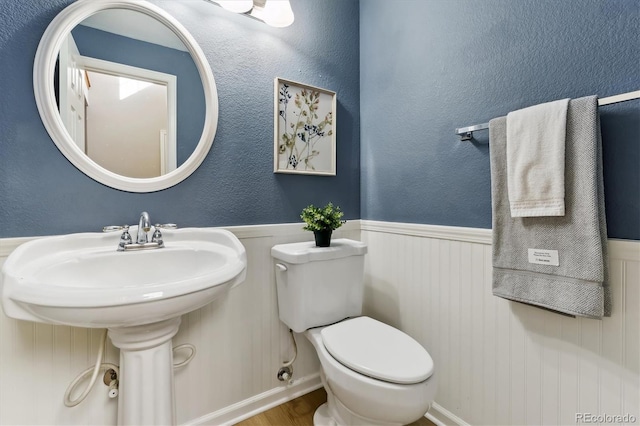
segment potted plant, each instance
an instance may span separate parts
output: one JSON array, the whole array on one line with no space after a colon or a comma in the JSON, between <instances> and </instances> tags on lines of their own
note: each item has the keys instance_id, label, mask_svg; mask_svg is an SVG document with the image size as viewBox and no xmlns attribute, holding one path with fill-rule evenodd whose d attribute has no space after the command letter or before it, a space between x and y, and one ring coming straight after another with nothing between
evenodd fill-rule
<instances>
[{"instance_id":1,"label":"potted plant","mask_svg":"<svg viewBox=\"0 0 640 426\"><path fill-rule=\"evenodd\" d=\"M306 230L313 231L317 247L329 247L331 238L332 231L340 227L346 221L342 221L343 213L338 206L334 206L331 202L322 208L311 205L304 208L300 216L306 224L304 228Z\"/></svg>"}]
</instances>

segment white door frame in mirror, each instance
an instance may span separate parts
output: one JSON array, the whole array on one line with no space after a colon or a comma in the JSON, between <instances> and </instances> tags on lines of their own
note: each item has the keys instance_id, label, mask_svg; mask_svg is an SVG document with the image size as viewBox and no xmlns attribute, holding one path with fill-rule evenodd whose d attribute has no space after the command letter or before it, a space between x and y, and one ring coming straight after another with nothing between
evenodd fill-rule
<instances>
[{"instance_id":1,"label":"white door frame in mirror","mask_svg":"<svg viewBox=\"0 0 640 426\"><path fill-rule=\"evenodd\" d=\"M35 56L33 78L36 103L44 126L58 148L68 160L84 173L97 181L114 188L131 192L152 192L168 188L177 184L185 179L197 169L207 155L215 137L218 119L218 101L216 85L211 69L203 52L195 40L182 24L162 9L150 3L140 0L77 0L57 15L48 26L40 42ZM185 45L192 56L201 78L204 91L205 107L205 118L203 131L197 147L188 159L178 168L164 175L151 178L134 178L118 175L102 167L89 158L74 142L62 122L55 99L54 74L58 53L64 40L74 27L93 14L107 9L127 9L143 13L155 19L173 31Z\"/></svg>"}]
</instances>

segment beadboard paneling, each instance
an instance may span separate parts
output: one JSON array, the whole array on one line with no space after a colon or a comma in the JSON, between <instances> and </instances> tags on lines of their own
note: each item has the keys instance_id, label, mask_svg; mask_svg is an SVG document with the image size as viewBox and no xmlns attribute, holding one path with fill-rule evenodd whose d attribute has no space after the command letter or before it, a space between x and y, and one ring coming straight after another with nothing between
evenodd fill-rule
<instances>
[{"instance_id":1,"label":"beadboard paneling","mask_svg":"<svg viewBox=\"0 0 640 426\"><path fill-rule=\"evenodd\" d=\"M274 270L269 249L276 244L308 240L313 237L298 224L275 225L230 227L246 248L248 262L247 279L227 295L202 308L184 316L179 332L174 339L174 344L191 343L197 347L197 355L189 365L175 371L177 419L179 424L195 422L205 424L216 413L226 414L226 409L249 399L251 409L257 408L254 399L263 395L269 402L283 385L275 376L283 360L290 359L292 352L288 330L278 319ZM107 398L107 388L99 382L82 405L72 408L63 406L63 397L67 386L80 372L95 362L101 330L39 324L11 319L1 313L0 318L0 424L112 425L116 423L117 401ZM294 372L295 380L318 375L319 365L314 348L300 334L297 338L299 353ZM13 249L30 238L0 240L0 266ZM359 221L351 221L333 235L340 237L359 239ZM119 351L109 344L105 362L119 363Z\"/></svg>"},{"instance_id":2,"label":"beadboard paneling","mask_svg":"<svg viewBox=\"0 0 640 426\"><path fill-rule=\"evenodd\" d=\"M366 261L365 313L402 329L423 344L433 356L439 380L439 388L432 414L447 423L466 423L476 425L537 425L576 424L576 413L606 414L613 415L630 413L640 420L640 387L640 242L610 240L611 283L615 301L612 317L599 320L572 318L495 297L491 293L491 230L473 229L467 235L463 228L361 221L361 240L369 244L369 252Z\"/></svg>"},{"instance_id":3,"label":"beadboard paneling","mask_svg":"<svg viewBox=\"0 0 640 426\"><path fill-rule=\"evenodd\" d=\"M447 423L484 425L503 424L575 424L575 413L612 414L629 413L638 417L640 369L640 242L610 241L611 278L615 301L613 316L602 321L569 318L494 297L491 293L491 233L487 230L364 221L351 221L336 235L367 241L365 312L408 332L426 347L435 359L440 388L431 414ZM278 401L281 386L274 376L281 361L292 353L286 328L278 320L273 268L269 252L271 245L310 239L297 225L268 225L229 228L240 238L247 250L249 266L247 280L224 298L185 316L174 343L195 343L199 353L189 366L175 372L178 423L218 424L211 419L236 418L243 415L243 402L253 409L261 407L259 399ZM79 372L93 364L101 331L16 321L0 314L0 424L116 424L116 400L107 399L105 386L99 385L79 407L68 409L61 402L67 385ZM296 379L316 376L319 368L313 348L299 335L300 354L295 366ZM16 245L29 239L0 240L0 264ZM107 361L118 363L118 351L109 344Z\"/></svg>"}]
</instances>

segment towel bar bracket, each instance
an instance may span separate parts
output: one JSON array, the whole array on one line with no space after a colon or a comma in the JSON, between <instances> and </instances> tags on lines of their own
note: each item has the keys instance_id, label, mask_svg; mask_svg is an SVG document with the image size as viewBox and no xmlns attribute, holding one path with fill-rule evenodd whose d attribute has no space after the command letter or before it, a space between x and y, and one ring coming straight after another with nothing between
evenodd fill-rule
<instances>
[{"instance_id":1,"label":"towel bar bracket","mask_svg":"<svg viewBox=\"0 0 640 426\"><path fill-rule=\"evenodd\" d=\"M455 131L456 134L460 135L460 141L470 141L473 137L473 132L479 130L484 130L489 128L489 123L485 123L477 125L461 128L457 128Z\"/></svg>"},{"instance_id":2,"label":"towel bar bracket","mask_svg":"<svg viewBox=\"0 0 640 426\"><path fill-rule=\"evenodd\" d=\"M468 141L472 139L473 137L473 132L465 132L467 133L460 134L460 140L463 141Z\"/></svg>"}]
</instances>

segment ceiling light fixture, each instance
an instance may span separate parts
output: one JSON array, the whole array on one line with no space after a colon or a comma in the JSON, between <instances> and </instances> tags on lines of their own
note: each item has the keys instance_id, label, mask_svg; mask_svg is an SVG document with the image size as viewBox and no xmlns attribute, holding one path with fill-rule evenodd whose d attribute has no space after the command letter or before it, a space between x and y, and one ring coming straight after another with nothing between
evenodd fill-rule
<instances>
[{"instance_id":1,"label":"ceiling light fixture","mask_svg":"<svg viewBox=\"0 0 640 426\"><path fill-rule=\"evenodd\" d=\"M289 26L294 22L294 15L289 0L209 0L229 11L245 15L261 21L271 26L281 28Z\"/></svg>"}]
</instances>

